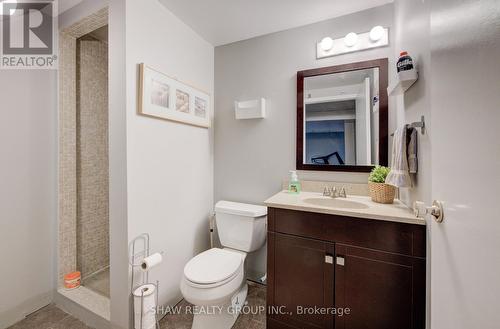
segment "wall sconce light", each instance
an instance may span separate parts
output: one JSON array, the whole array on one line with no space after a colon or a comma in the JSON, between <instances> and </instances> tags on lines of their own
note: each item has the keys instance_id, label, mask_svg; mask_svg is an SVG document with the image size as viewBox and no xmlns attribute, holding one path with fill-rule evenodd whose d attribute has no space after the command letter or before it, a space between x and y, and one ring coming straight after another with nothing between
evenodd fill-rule
<instances>
[{"instance_id":1,"label":"wall sconce light","mask_svg":"<svg viewBox=\"0 0 500 329\"><path fill-rule=\"evenodd\" d=\"M325 51L326 51L330 50L333 46L333 39L329 37L326 37L321 40L321 48Z\"/></svg>"},{"instance_id":2,"label":"wall sconce light","mask_svg":"<svg viewBox=\"0 0 500 329\"><path fill-rule=\"evenodd\" d=\"M370 31L369 36L371 41L374 42L379 41L383 36L385 31L383 27L381 26L374 26Z\"/></svg>"},{"instance_id":3,"label":"wall sconce light","mask_svg":"<svg viewBox=\"0 0 500 329\"><path fill-rule=\"evenodd\" d=\"M358 40L358 36L356 33L352 32L351 32L347 34L344 39L344 42L347 47L351 47L355 45L356 44Z\"/></svg>"},{"instance_id":4,"label":"wall sconce light","mask_svg":"<svg viewBox=\"0 0 500 329\"><path fill-rule=\"evenodd\" d=\"M389 37L388 28L381 26L374 26L369 32L361 33L350 32L345 37L341 38L333 39L329 37L324 38L316 44L316 49L317 59L339 55L373 48L383 47L389 45Z\"/></svg>"}]
</instances>

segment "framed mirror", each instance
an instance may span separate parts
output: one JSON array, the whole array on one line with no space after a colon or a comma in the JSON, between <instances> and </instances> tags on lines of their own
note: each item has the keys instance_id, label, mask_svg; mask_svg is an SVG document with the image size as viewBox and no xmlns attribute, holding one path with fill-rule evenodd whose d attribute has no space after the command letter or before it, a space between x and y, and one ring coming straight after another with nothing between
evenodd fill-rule
<instances>
[{"instance_id":1,"label":"framed mirror","mask_svg":"<svg viewBox=\"0 0 500 329\"><path fill-rule=\"evenodd\" d=\"M388 97L387 93L388 77L388 61L386 58L302 71L297 72L297 130L296 153L296 170L303 170L368 172L377 164L386 166L388 162Z\"/></svg>"}]
</instances>

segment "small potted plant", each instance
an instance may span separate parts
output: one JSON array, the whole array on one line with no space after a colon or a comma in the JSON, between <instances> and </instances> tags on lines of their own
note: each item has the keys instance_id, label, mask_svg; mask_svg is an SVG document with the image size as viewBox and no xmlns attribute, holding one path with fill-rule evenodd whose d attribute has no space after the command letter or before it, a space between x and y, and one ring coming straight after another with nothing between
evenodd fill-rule
<instances>
[{"instance_id":1,"label":"small potted plant","mask_svg":"<svg viewBox=\"0 0 500 329\"><path fill-rule=\"evenodd\" d=\"M385 183L386 178L390 171L390 168L382 166L376 166L370 173L368 185L369 189L369 193L371 197L373 202L388 204L393 203L395 197L396 187Z\"/></svg>"}]
</instances>

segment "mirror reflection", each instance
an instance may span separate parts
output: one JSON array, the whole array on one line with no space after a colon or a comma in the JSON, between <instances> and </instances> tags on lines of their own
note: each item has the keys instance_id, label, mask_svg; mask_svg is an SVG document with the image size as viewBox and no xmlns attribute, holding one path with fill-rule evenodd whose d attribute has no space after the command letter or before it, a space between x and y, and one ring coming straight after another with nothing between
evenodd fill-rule
<instances>
[{"instance_id":1,"label":"mirror reflection","mask_svg":"<svg viewBox=\"0 0 500 329\"><path fill-rule=\"evenodd\" d=\"M303 153L304 164L324 165L369 165L378 164L378 143L379 71L379 67L373 68L308 77L304 78L304 146Z\"/></svg>"}]
</instances>

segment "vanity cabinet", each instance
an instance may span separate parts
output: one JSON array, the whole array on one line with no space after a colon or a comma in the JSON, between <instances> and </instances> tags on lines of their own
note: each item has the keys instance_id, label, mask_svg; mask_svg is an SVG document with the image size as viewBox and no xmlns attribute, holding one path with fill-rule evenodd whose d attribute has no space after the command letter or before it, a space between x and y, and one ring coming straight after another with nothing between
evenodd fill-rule
<instances>
[{"instance_id":1,"label":"vanity cabinet","mask_svg":"<svg viewBox=\"0 0 500 329\"><path fill-rule=\"evenodd\" d=\"M346 217L334 215L274 208L268 208L268 267L267 300L268 305L267 328L294 328L298 329L321 328L352 329L419 329L425 327L425 226L387 221ZM339 307L350 312L340 316Z\"/></svg>"},{"instance_id":2,"label":"vanity cabinet","mask_svg":"<svg viewBox=\"0 0 500 329\"><path fill-rule=\"evenodd\" d=\"M268 295L273 299L268 301L268 305L276 306L273 311L273 318L283 323L291 324L293 328L332 328L334 316L323 316L319 314L302 314L295 312L298 307L315 307L330 308L334 307L334 268L329 264L325 262L325 256L333 259L334 249L334 244L322 241L269 232L268 248L272 248L274 253L274 271L271 284L268 276Z\"/></svg>"}]
</instances>

